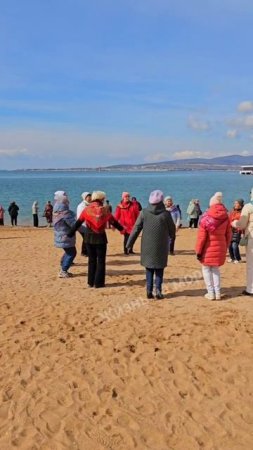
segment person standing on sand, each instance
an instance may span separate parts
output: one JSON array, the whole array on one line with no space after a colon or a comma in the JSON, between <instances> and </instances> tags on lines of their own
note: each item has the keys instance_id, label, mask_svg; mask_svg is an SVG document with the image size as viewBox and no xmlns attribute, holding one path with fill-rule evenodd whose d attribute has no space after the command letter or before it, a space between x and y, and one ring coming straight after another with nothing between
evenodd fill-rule
<instances>
[{"instance_id":1,"label":"person standing on sand","mask_svg":"<svg viewBox=\"0 0 253 450\"><path fill-rule=\"evenodd\" d=\"M193 225L195 229L196 228L198 227L199 218L201 214L202 216L202 212L200 208L199 200L197 199L192 199L189 204L187 209L187 213L189 218L189 228L192 228Z\"/></svg>"},{"instance_id":2,"label":"person standing on sand","mask_svg":"<svg viewBox=\"0 0 253 450\"><path fill-rule=\"evenodd\" d=\"M140 202L138 201L136 197L132 197L131 201L134 203L135 202L136 202L139 210L140 212L142 210L142 206Z\"/></svg>"},{"instance_id":3,"label":"person standing on sand","mask_svg":"<svg viewBox=\"0 0 253 450\"><path fill-rule=\"evenodd\" d=\"M173 202L173 200L171 196L166 196L164 200L164 202L166 210L170 212L172 218L176 228L176 232L179 230L180 226L180 213L177 207ZM170 237L169 242L169 251L170 255L174 255L174 249L176 237L176 234L174 239Z\"/></svg>"},{"instance_id":4,"label":"person standing on sand","mask_svg":"<svg viewBox=\"0 0 253 450\"><path fill-rule=\"evenodd\" d=\"M222 192L217 192L210 200L209 209L204 213L200 222L200 226L198 231L196 249L195 247L197 259L202 263L202 271L207 291L205 298L212 300L221 300L220 271L219 267L225 263L227 249L230 243L232 233L228 214L226 209L222 202Z\"/></svg>"},{"instance_id":5,"label":"person standing on sand","mask_svg":"<svg viewBox=\"0 0 253 450\"><path fill-rule=\"evenodd\" d=\"M162 288L164 269L167 265L169 245L169 238L175 239L175 226L170 212L166 210L163 202L164 198L163 194L160 190L156 190L150 193L148 207L142 210L138 218L126 244L127 248L131 248L142 230L141 245L141 265L146 268L146 277L147 299L154 299L153 292L154 276L155 274L156 299L163 299Z\"/></svg>"},{"instance_id":6,"label":"person standing on sand","mask_svg":"<svg viewBox=\"0 0 253 450\"><path fill-rule=\"evenodd\" d=\"M74 276L68 271L73 262L76 255L76 251L75 242L76 242L75 235L70 238L68 234L75 223L75 213L69 209L69 200L66 192L62 191L56 191L54 195L55 203L53 209L53 221L54 227L55 247L64 249L64 254L61 259L61 269L59 273L59 278L68 278Z\"/></svg>"},{"instance_id":7,"label":"person standing on sand","mask_svg":"<svg viewBox=\"0 0 253 450\"><path fill-rule=\"evenodd\" d=\"M14 226L14 225L17 226L17 220L19 208L14 201L9 205L8 211L11 219L11 225Z\"/></svg>"},{"instance_id":8,"label":"person standing on sand","mask_svg":"<svg viewBox=\"0 0 253 450\"><path fill-rule=\"evenodd\" d=\"M4 224L4 215L5 211L2 205L0 205L0 226L3 226Z\"/></svg>"},{"instance_id":9,"label":"person standing on sand","mask_svg":"<svg viewBox=\"0 0 253 450\"><path fill-rule=\"evenodd\" d=\"M239 220L240 218L242 209L244 205L244 203L243 199L239 199L234 202L234 207L232 211L230 212L229 217L230 222L232 229L232 235L230 244L229 249L230 258L226 261L230 263L232 262L237 264L241 261L241 257L239 248L239 244L242 232L239 228L234 228L231 223L235 220Z\"/></svg>"},{"instance_id":10,"label":"person standing on sand","mask_svg":"<svg viewBox=\"0 0 253 450\"><path fill-rule=\"evenodd\" d=\"M243 210L242 208L240 219L232 221L232 226L237 228L238 227L243 231L245 236L247 240L246 251L246 263L247 267L246 276L246 289L241 293L244 295L253 296L253 187L250 193L250 202L244 205Z\"/></svg>"},{"instance_id":11,"label":"person standing on sand","mask_svg":"<svg viewBox=\"0 0 253 450\"><path fill-rule=\"evenodd\" d=\"M49 228L50 226L51 228L53 221L53 207L51 203L51 201L48 201L45 206L43 215L46 219Z\"/></svg>"},{"instance_id":12,"label":"person standing on sand","mask_svg":"<svg viewBox=\"0 0 253 450\"><path fill-rule=\"evenodd\" d=\"M39 225L38 213L39 211L38 201L34 201L32 207L33 222L33 226L36 227L40 226Z\"/></svg>"},{"instance_id":13,"label":"person standing on sand","mask_svg":"<svg viewBox=\"0 0 253 450\"><path fill-rule=\"evenodd\" d=\"M80 216L84 209L90 204L91 200L91 193L89 192L83 192L81 195L82 201L77 207L77 218L78 220ZM86 256L88 255L85 241L85 238L86 226L84 221L83 226L82 224L79 230L78 230L82 236L82 243L81 254L82 256Z\"/></svg>"},{"instance_id":14,"label":"person standing on sand","mask_svg":"<svg viewBox=\"0 0 253 450\"><path fill-rule=\"evenodd\" d=\"M127 191L122 193L122 198L121 202L117 206L115 212L115 219L124 227L126 231L124 235L124 239L123 244L124 254L134 254L132 246L128 250L126 247L126 243L137 219L140 212L137 202L132 202L130 199L130 195Z\"/></svg>"},{"instance_id":15,"label":"person standing on sand","mask_svg":"<svg viewBox=\"0 0 253 450\"><path fill-rule=\"evenodd\" d=\"M106 200L106 207L107 207L109 212L112 213L112 205L111 205L109 200ZM107 221L106 228L106 229L110 229L111 227L110 223L108 222Z\"/></svg>"},{"instance_id":16,"label":"person standing on sand","mask_svg":"<svg viewBox=\"0 0 253 450\"><path fill-rule=\"evenodd\" d=\"M72 227L72 229L67 236L71 237L74 236L76 232L85 221L86 225L86 233L85 237L86 241L86 246L88 254L88 287L102 288L105 287L106 252L107 250L107 238L105 230L107 222L108 222L114 227L123 233L124 231L124 227L120 225L104 204L106 194L101 191L96 191L92 193L91 199L91 203L84 209L79 218Z\"/></svg>"}]
</instances>

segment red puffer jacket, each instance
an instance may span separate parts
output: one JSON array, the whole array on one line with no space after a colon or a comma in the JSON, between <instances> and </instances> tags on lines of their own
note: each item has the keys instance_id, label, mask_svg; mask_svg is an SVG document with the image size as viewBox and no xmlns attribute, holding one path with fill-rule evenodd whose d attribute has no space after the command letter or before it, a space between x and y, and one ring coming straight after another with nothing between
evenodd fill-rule
<instances>
[{"instance_id":1,"label":"red puffer jacket","mask_svg":"<svg viewBox=\"0 0 253 450\"><path fill-rule=\"evenodd\" d=\"M198 232L197 241L195 250L198 255L201 255L200 261L203 265L210 266L220 266L224 264L226 258L226 254L231 238L231 227L228 215L225 207L221 204L217 204L210 207L207 212L203 215Z\"/></svg>"},{"instance_id":2,"label":"red puffer jacket","mask_svg":"<svg viewBox=\"0 0 253 450\"><path fill-rule=\"evenodd\" d=\"M115 211L115 215L114 215L116 219L125 229L128 234L130 234L132 230L140 211L138 207L137 202L131 202L131 201L127 203L122 201L122 202L118 204Z\"/></svg>"}]
</instances>

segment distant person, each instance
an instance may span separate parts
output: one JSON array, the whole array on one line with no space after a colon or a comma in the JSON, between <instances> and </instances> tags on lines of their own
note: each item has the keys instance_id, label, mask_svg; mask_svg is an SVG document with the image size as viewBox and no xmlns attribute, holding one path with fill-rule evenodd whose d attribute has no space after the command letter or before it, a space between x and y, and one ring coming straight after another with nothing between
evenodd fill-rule
<instances>
[{"instance_id":1,"label":"distant person","mask_svg":"<svg viewBox=\"0 0 253 450\"><path fill-rule=\"evenodd\" d=\"M180 229L182 226L182 212L179 204L175 205L177 206L180 216Z\"/></svg>"},{"instance_id":2,"label":"distant person","mask_svg":"<svg viewBox=\"0 0 253 450\"><path fill-rule=\"evenodd\" d=\"M235 220L240 220L242 209L244 205L244 203L243 199L239 199L234 202L234 206L232 210L229 215L230 222L232 229L232 235L230 244L229 249L230 258L227 260L229 263L234 262L232 263L238 264L241 260L239 245L241 237L242 231L241 229L237 227L237 228L232 226L232 222Z\"/></svg>"},{"instance_id":3,"label":"distant person","mask_svg":"<svg viewBox=\"0 0 253 450\"><path fill-rule=\"evenodd\" d=\"M231 239L231 230L229 218L227 211L222 202L222 192L217 192L210 200L209 209L203 214L197 236L196 250L197 258L201 263L203 276L207 291L205 298L212 300L221 300L220 270L219 267L223 265L225 262L227 250Z\"/></svg>"},{"instance_id":4,"label":"distant person","mask_svg":"<svg viewBox=\"0 0 253 450\"><path fill-rule=\"evenodd\" d=\"M91 193L89 192L83 192L81 195L82 201L77 207L77 218L78 220L80 216L84 209L90 204L91 200ZM88 256L85 240L85 236L86 228L85 221L80 227L80 229L78 230L82 236L82 240L81 255L84 256Z\"/></svg>"},{"instance_id":5,"label":"distant person","mask_svg":"<svg viewBox=\"0 0 253 450\"><path fill-rule=\"evenodd\" d=\"M132 202L130 199L130 195L127 191L122 193L122 198L121 202L117 206L115 212L115 217L118 222L124 227L125 231L123 245L124 254L134 254L132 246L128 251L127 247L126 249L126 244L128 240L130 234L135 224L137 218L140 212L138 207L137 202Z\"/></svg>"},{"instance_id":6,"label":"distant person","mask_svg":"<svg viewBox=\"0 0 253 450\"><path fill-rule=\"evenodd\" d=\"M148 207L143 209L140 214L131 233L127 242L127 248L132 248L138 236L142 230L141 245L141 265L146 268L146 279L147 299L154 299L153 291L154 277L155 274L156 299L163 299L162 288L164 269L167 265L169 245L169 237L173 239L175 238L175 225L170 213L166 210L163 202L164 198L163 194L160 190L156 190L150 193Z\"/></svg>"},{"instance_id":7,"label":"distant person","mask_svg":"<svg viewBox=\"0 0 253 450\"><path fill-rule=\"evenodd\" d=\"M109 200L106 200L106 206L109 212L112 213L112 205L111 205Z\"/></svg>"},{"instance_id":8,"label":"distant person","mask_svg":"<svg viewBox=\"0 0 253 450\"><path fill-rule=\"evenodd\" d=\"M44 209L44 213L43 215L46 219L48 226L49 227L51 227L53 222L53 204L52 206L51 201L48 201L45 206Z\"/></svg>"},{"instance_id":9,"label":"distant person","mask_svg":"<svg viewBox=\"0 0 253 450\"><path fill-rule=\"evenodd\" d=\"M173 202L173 200L171 196L166 196L164 200L164 202L166 210L170 212L172 218L175 225L176 231L176 232L179 230L180 226L180 213L177 207ZM170 255L174 255L175 254L174 250L176 237L176 233L174 238L172 237L169 238L169 251Z\"/></svg>"},{"instance_id":10,"label":"distant person","mask_svg":"<svg viewBox=\"0 0 253 450\"><path fill-rule=\"evenodd\" d=\"M11 225L14 226L14 225L17 226L17 220L19 208L17 204L13 201L9 206L8 210L11 220Z\"/></svg>"},{"instance_id":11,"label":"distant person","mask_svg":"<svg viewBox=\"0 0 253 450\"><path fill-rule=\"evenodd\" d=\"M0 205L0 226L3 226L4 224L4 215L5 211L2 205Z\"/></svg>"},{"instance_id":12,"label":"distant person","mask_svg":"<svg viewBox=\"0 0 253 450\"><path fill-rule=\"evenodd\" d=\"M191 227L197 228L198 226L199 219L202 214L201 207L200 209L200 204L198 199L194 199L190 201L190 202L187 209L187 213L189 218L189 228L193 228Z\"/></svg>"},{"instance_id":13,"label":"distant person","mask_svg":"<svg viewBox=\"0 0 253 450\"><path fill-rule=\"evenodd\" d=\"M106 206L109 212L112 213L112 205L111 205L109 200L106 200ZM110 229L111 227L110 223L108 222L107 221L106 228L106 229Z\"/></svg>"},{"instance_id":14,"label":"distant person","mask_svg":"<svg viewBox=\"0 0 253 450\"><path fill-rule=\"evenodd\" d=\"M253 187L250 194L250 202L244 205L242 210L240 219L232 222L232 226L238 228L242 229L247 241L246 250L246 289L241 293L248 296L253 296Z\"/></svg>"},{"instance_id":15,"label":"distant person","mask_svg":"<svg viewBox=\"0 0 253 450\"><path fill-rule=\"evenodd\" d=\"M131 198L132 202L136 202L138 206L139 211L143 210L142 209L142 206L140 202L135 198L137 197L132 197L132 200Z\"/></svg>"},{"instance_id":16,"label":"distant person","mask_svg":"<svg viewBox=\"0 0 253 450\"><path fill-rule=\"evenodd\" d=\"M40 226L39 225L39 221L38 214L39 210L38 201L34 201L32 207L33 222L33 226L36 227Z\"/></svg>"},{"instance_id":17,"label":"distant person","mask_svg":"<svg viewBox=\"0 0 253 450\"><path fill-rule=\"evenodd\" d=\"M124 233L124 228L116 220L104 204L106 194L101 191L96 191L92 193L91 202L83 211L74 225L68 236L72 237L84 222L86 223L86 244L88 255L88 287L102 288L105 287L106 255L107 249L107 238L105 230L107 221L120 231Z\"/></svg>"},{"instance_id":18,"label":"distant person","mask_svg":"<svg viewBox=\"0 0 253 450\"><path fill-rule=\"evenodd\" d=\"M54 197L55 202L53 209L53 221L54 227L55 247L64 249L64 254L61 260L61 269L59 273L59 278L68 278L73 275L68 271L73 262L76 255L76 250L75 243L76 241L75 236L69 238L68 234L75 223L75 213L69 209L69 200L66 192L62 191L56 191Z\"/></svg>"}]
</instances>

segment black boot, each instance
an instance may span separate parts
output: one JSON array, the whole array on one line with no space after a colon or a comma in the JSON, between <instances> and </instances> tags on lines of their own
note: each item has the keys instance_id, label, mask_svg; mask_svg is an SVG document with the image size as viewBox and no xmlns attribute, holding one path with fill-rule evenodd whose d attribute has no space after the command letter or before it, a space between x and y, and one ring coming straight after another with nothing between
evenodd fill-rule
<instances>
[{"instance_id":1,"label":"black boot","mask_svg":"<svg viewBox=\"0 0 253 450\"><path fill-rule=\"evenodd\" d=\"M147 299L154 299L153 293L148 291L147 292Z\"/></svg>"}]
</instances>

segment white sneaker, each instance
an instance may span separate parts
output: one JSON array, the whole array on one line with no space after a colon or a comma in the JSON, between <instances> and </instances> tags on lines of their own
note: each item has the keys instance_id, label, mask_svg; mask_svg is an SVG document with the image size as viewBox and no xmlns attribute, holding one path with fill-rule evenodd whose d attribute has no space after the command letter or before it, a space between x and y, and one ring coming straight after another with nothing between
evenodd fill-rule
<instances>
[{"instance_id":1,"label":"white sneaker","mask_svg":"<svg viewBox=\"0 0 253 450\"><path fill-rule=\"evenodd\" d=\"M210 300L215 300L215 296L214 293L207 293L203 296L207 299Z\"/></svg>"},{"instance_id":2,"label":"white sneaker","mask_svg":"<svg viewBox=\"0 0 253 450\"><path fill-rule=\"evenodd\" d=\"M241 262L238 260L234 260L234 264L239 264Z\"/></svg>"},{"instance_id":3,"label":"white sneaker","mask_svg":"<svg viewBox=\"0 0 253 450\"><path fill-rule=\"evenodd\" d=\"M217 300L221 300L221 294L220 293L216 293L215 296L216 301Z\"/></svg>"},{"instance_id":4,"label":"white sneaker","mask_svg":"<svg viewBox=\"0 0 253 450\"><path fill-rule=\"evenodd\" d=\"M59 273L59 278L69 278L73 276L73 274L66 271L61 270Z\"/></svg>"},{"instance_id":5,"label":"white sneaker","mask_svg":"<svg viewBox=\"0 0 253 450\"><path fill-rule=\"evenodd\" d=\"M234 261L230 258L228 259L227 260L228 263L232 263Z\"/></svg>"}]
</instances>

